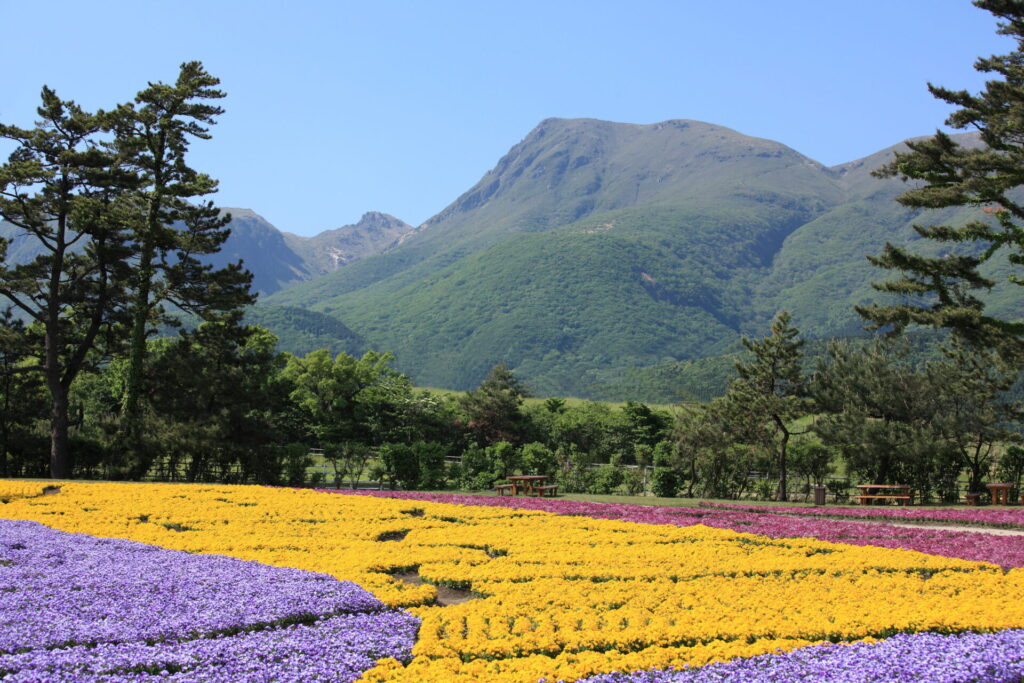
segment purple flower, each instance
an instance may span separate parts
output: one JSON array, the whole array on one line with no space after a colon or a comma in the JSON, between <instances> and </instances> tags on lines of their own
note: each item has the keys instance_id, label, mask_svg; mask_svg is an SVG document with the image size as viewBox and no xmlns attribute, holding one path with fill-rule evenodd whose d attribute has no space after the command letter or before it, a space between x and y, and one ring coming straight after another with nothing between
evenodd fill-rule
<instances>
[{"instance_id":1,"label":"purple flower","mask_svg":"<svg viewBox=\"0 0 1024 683\"><path fill-rule=\"evenodd\" d=\"M218 555L194 555L123 540L104 539L54 530L33 522L0 521L0 676L5 681L307 681L353 681L384 656L408 661L419 624L415 617L389 609L357 584L302 570L274 567Z\"/></svg>"},{"instance_id":2,"label":"purple flower","mask_svg":"<svg viewBox=\"0 0 1024 683\"><path fill-rule=\"evenodd\" d=\"M391 657L408 662L420 620L399 612L381 613L335 616L307 625L297 625L217 637L149 645L139 642L33 651L20 654L0 656L0 674L5 682L136 681L351 681L356 680L380 658Z\"/></svg>"},{"instance_id":3,"label":"purple flower","mask_svg":"<svg viewBox=\"0 0 1024 683\"><path fill-rule=\"evenodd\" d=\"M695 668L672 670L604 674L584 679L578 683L760 683L764 681L800 683L804 681L819 681L825 683L853 683L918 681L932 683L1016 683L1024 678L1024 630L1007 630L992 634L967 633L952 635L926 633L898 635L876 643L864 643L812 646L785 653L768 654Z\"/></svg>"}]
</instances>

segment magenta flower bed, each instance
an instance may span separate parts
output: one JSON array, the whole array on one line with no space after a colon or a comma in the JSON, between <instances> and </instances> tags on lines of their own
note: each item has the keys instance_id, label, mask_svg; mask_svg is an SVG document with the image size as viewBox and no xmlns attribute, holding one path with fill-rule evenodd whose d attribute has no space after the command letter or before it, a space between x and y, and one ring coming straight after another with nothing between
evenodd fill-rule
<instances>
[{"instance_id":1,"label":"magenta flower bed","mask_svg":"<svg viewBox=\"0 0 1024 683\"><path fill-rule=\"evenodd\" d=\"M853 508L842 507L759 507L737 504L702 502L702 507L726 510L755 511L773 514L796 515L814 517L844 517L866 519L890 519L900 521L970 524L999 527L1024 529L1024 507L1005 508L1001 507L952 509L919 507L883 507L869 506Z\"/></svg>"},{"instance_id":2,"label":"magenta flower bed","mask_svg":"<svg viewBox=\"0 0 1024 683\"><path fill-rule=\"evenodd\" d=\"M717 507L681 508L571 501L562 499L501 497L460 494L437 494L397 491L341 491L323 489L328 492L388 497L467 505L507 507L643 523L688 526L697 524L779 538L794 537L808 537L842 543L914 550L930 554L975 561L982 561L1009 567L1024 567L1024 536L1006 536L970 531L952 531L899 527L887 524L809 517L794 517L747 510Z\"/></svg>"}]
</instances>

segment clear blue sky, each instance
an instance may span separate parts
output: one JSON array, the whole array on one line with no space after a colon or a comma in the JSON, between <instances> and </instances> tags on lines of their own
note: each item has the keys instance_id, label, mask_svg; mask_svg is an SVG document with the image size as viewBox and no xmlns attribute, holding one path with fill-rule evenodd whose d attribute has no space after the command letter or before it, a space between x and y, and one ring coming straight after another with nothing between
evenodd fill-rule
<instances>
[{"instance_id":1,"label":"clear blue sky","mask_svg":"<svg viewBox=\"0 0 1024 683\"><path fill-rule=\"evenodd\" d=\"M0 47L0 122L30 125L43 83L88 108L106 108L129 99L149 81L173 81L181 62L198 58L223 84L226 111L211 140L195 145L191 165L221 180L218 204L252 208L281 229L307 235L356 221L366 210L380 210L417 225L452 202L545 117L587 117L639 124L681 117L720 124L750 135L777 140L827 165L853 160L909 137L933 133L950 111L927 93L926 82L978 91L984 79L972 69L975 57L1012 50L1012 41L995 34L995 19L964 0L736 0L732 3L691 0L452 2L441 0L400 2L156 0L0 2L4 26Z\"/></svg>"}]
</instances>

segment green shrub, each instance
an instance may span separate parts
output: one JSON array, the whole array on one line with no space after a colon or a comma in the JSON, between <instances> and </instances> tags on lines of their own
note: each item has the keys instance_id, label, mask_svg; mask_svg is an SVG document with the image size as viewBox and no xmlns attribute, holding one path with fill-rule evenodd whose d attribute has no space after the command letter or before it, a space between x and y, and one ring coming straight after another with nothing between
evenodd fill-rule
<instances>
[{"instance_id":1,"label":"green shrub","mask_svg":"<svg viewBox=\"0 0 1024 683\"><path fill-rule=\"evenodd\" d=\"M659 467L654 470L651 483L651 490L654 495L660 497L676 497L680 483L676 472L671 469L663 467Z\"/></svg>"},{"instance_id":2,"label":"green shrub","mask_svg":"<svg viewBox=\"0 0 1024 683\"><path fill-rule=\"evenodd\" d=\"M624 480L624 474L622 470L614 465L610 464L606 464L598 467L592 474L592 479L589 483L588 492L594 494L605 495L610 494L617 490Z\"/></svg>"},{"instance_id":3,"label":"green shrub","mask_svg":"<svg viewBox=\"0 0 1024 683\"><path fill-rule=\"evenodd\" d=\"M558 462L553 451L548 448L543 444L538 442L527 443L522 449L521 463L524 474L541 475L552 475L557 468Z\"/></svg>"},{"instance_id":4,"label":"green shrub","mask_svg":"<svg viewBox=\"0 0 1024 683\"><path fill-rule=\"evenodd\" d=\"M625 488L628 495L634 496L643 494L645 490L644 470L638 467L629 469L624 473L624 480Z\"/></svg>"}]
</instances>

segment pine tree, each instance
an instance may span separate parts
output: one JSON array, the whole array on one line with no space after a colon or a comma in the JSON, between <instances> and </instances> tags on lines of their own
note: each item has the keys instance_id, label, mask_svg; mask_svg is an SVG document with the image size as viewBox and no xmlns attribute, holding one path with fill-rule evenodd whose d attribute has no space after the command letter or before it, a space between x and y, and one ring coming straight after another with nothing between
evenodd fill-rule
<instances>
[{"instance_id":1,"label":"pine tree","mask_svg":"<svg viewBox=\"0 0 1024 683\"><path fill-rule=\"evenodd\" d=\"M200 62L183 63L175 84L152 83L137 95L133 104L124 105L117 110L113 148L125 165L135 173L137 184L132 196L137 210L131 225L139 260L132 278L131 328L129 340L129 365L121 415L122 447L132 454L133 473L140 476L148 466L145 449L140 442L140 400L147 339L156 322L175 325L177 320L164 314L163 302L210 320L255 301L248 288L252 277L238 263L216 271L196 257L217 252L230 233L226 226L230 219L209 202L194 203L195 199L216 192L217 181L188 167L186 156L192 139L210 139L209 128L224 110L210 102L225 97L216 87L220 81L207 73Z\"/></svg>"},{"instance_id":2,"label":"pine tree","mask_svg":"<svg viewBox=\"0 0 1024 683\"><path fill-rule=\"evenodd\" d=\"M493 367L478 389L466 393L459 401L460 406L467 419L467 426L479 445L489 445L503 441L518 444L522 443L525 432L525 417L521 410L523 398L529 396L528 392L505 364L501 363Z\"/></svg>"},{"instance_id":3,"label":"pine tree","mask_svg":"<svg viewBox=\"0 0 1024 683\"><path fill-rule=\"evenodd\" d=\"M42 253L30 262L12 266L0 261L0 294L22 316L32 323L19 332L19 343L30 349L36 361L17 369L22 372L38 372L44 377L50 400L50 474L57 479L71 476L71 456L68 445L68 397L71 384L80 373L101 357L97 350L115 348L123 315L131 249L123 226L129 218L131 206L124 197L132 179L117 166L115 157L101 147L97 137L108 126L108 114L87 112L72 102L61 100L52 89L44 87L37 125L33 130L0 124L0 136L18 145L6 164L0 167L0 217L40 244Z\"/></svg>"},{"instance_id":4,"label":"pine tree","mask_svg":"<svg viewBox=\"0 0 1024 683\"><path fill-rule=\"evenodd\" d=\"M801 365L803 340L798 339L799 331L791 325L791 317L787 311L781 311L773 321L769 336L759 340L742 339L742 343L755 356L750 362L736 362L738 378L732 382L726 396L735 423L740 429L738 441L763 447L774 453L777 464L779 477L777 500L787 501L787 449L791 436L798 433L791 429L790 422L808 413L807 401L803 397L806 381L802 374Z\"/></svg>"},{"instance_id":5,"label":"pine tree","mask_svg":"<svg viewBox=\"0 0 1024 683\"><path fill-rule=\"evenodd\" d=\"M979 59L974 65L978 71L996 76L978 96L929 84L928 89L937 98L960 108L945 122L956 130L977 130L981 145L965 147L941 131L930 139L908 142L909 151L897 153L894 161L875 172L882 177L897 176L922 183L896 198L902 205L916 209L938 209L952 207L981 207L988 216L962 225L914 226L920 237L949 246L950 252L930 258L887 243L881 255L869 258L876 266L903 273L900 278L874 285L877 289L902 296L899 304L858 307L858 312L873 323L874 329L889 328L897 332L912 324L951 329L964 339L981 346L1000 346L1006 351L1024 352L1024 324L986 315L978 293L996 284L978 271L981 265L1002 253L1013 267L1024 265L1024 205L1015 200L1024 181L1024 4L1016 0L977 0L974 4L1001 19L999 33L1015 38L1018 47L1010 54ZM1012 274L1010 281L1024 285L1024 278Z\"/></svg>"}]
</instances>

